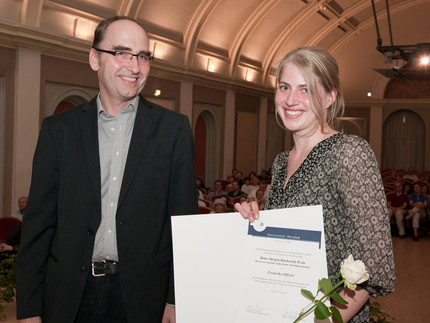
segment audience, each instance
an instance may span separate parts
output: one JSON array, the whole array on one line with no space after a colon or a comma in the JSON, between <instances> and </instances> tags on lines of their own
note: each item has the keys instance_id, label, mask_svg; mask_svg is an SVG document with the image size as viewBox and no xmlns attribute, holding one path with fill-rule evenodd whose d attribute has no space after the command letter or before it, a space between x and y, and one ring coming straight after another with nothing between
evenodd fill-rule
<instances>
[{"instance_id":1,"label":"audience","mask_svg":"<svg viewBox=\"0 0 430 323\"><path fill-rule=\"evenodd\" d=\"M414 233L414 240L418 242L418 236L419 222L420 218L426 218L426 211L428 204L428 200L427 196L421 193L421 185L418 183L414 183L413 188L413 193L409 197L409 203L410 209L409 213L406 217L406 220L412 219L412 225Z\"/></svg>"},{"instance_id":2,"label":"audience","mask_svg":"<svg viewBox=\"0 0 430 323\"><path fill-rule=\"evenodd\" d=\"M405 238L405 231L403 219L405 213L408 206L408 196L402 192L402 184L399 182L395 182L395 192L388 194L387 199L388 211L390 218L393 216L395 217L398 231L400 238Z\"/></svg>"},{"instance_id":3,"label":"audience","mask_svg":"<svg viewBox=\"0 0 430 323\"><path fill-rule=\"evenodd\" d=\"M415 173L415 171L413 167L409 167L406 174L402 177L405 179L409 179L413 181L414 182L418 181L418 177Z\"/></svg>"},{"instance_id":4,"label":"audience","mask_svg":"<svg viewBox=\"0 0 430 323\"><path fill-rule=\"evenodd\" d=\"M246 185L246 180L244 185L242 185L241 190L248 195L253 191L259 189L260 180L259 179L257 176L252 176L248 185Z\"/></svg>"},{"instance_id":5,"label":"audience","mask_svg":"<svg viewBox=\"0 0 430 323\"><path fill-rule=\"evenodd\" d=\"M222 189L222 181L220 180L216 180L214 183L214 189L213 189L208 192L207 199L211 201L212 199L212 197L219 195L225 195L228 193Z\"/></svg>"},{"instance_id":6,"label":"audience","mask_svg":"<svg viewBox=\"0 0 430 323\"><path fill-rule=\"evenodd\" d=\"M13 217L17 218L22 221L23 219L23 215L26 207L27 201L27 197L25 196L23 196L18 199L18 210L14 211L11 215Z\"/></svg>"},{"instance_id":7,"label":"audience","mask_svg":"<svg viewBox=\"0 0 430 323\"><path fill-rule=\"evenodd\" d=\"M211 213L225 213L227 208L226 202L224 199L220 198L214 200L212 209Z\"/></svg>"},{"instance_id":8,"label":"audience","mask_svg":"<svg viewBox=\"0 0 430 323\"><path fill-rule=\"evenodd\" d=\"M246 196L246 194L240 190L240 183L238 180L234 180L231 184L232 186L232 190L228 192L227 196L233 198L240 197L244 195Z\"/></svg>"}]
</instances>

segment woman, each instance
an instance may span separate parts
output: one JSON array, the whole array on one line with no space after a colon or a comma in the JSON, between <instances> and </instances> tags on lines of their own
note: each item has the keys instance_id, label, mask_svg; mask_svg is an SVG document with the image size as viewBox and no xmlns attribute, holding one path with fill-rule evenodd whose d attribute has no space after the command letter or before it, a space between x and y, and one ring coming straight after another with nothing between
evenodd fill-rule
<instances>
[{"instance_id":1,"label":"woman","mask_svg":"<svg viewBox=\"0 0 430 323\"><path fill-rule=\"evenodd\" d=\"M345 306L333 303L338 307L345 322L369 322L369 296L384 295L393 292L395 276L392 248L385 195L379 169L373 152L367 142L359 137L340 133L334 129L334 122L338 114L343 112L344 102L340 89L337 63L331 55L321 49L311 47L297 49L290 53L281 61L277 74L276 109L284 127L292 132L295 146L291 149L276 156L272 169L272 183L265 209L297 207L308 205L323 205L328 271L330 279L338 273L341 261L352 254L354 258L363 260L370 275L370 279L358 287L356 291L344 290L339 292L349 304ZM234 205L244 218L248 218L251 222L259 216L258 207L255 202Z\"/></svg>"}]
</instances>

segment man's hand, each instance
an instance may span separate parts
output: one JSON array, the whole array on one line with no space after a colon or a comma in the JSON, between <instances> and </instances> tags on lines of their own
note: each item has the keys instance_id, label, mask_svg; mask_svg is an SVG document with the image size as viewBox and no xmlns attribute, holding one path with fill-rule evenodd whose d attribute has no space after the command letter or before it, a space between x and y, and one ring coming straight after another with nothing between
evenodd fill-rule
<instances>
[{"instance_id":1,"label":"man's hand","mask_svg":"<svg viewBox=\"0 0 430 323\"><path fill-rule=\"evenodd\" d=\"M162 320L162 323L176 323L175 306L166 304Z\"/></svg>"},{"instance_id":2,"label":"man's hand","mask_svg":"<svg viewBox=\"0 0 430 323\"><path fill-rule=\"evenodd\" d=\"M38 317L32 317L19 320L18 319L18 323L42 323L42 320L40 316L36 316Z\"/></svg>"}]
</instances>

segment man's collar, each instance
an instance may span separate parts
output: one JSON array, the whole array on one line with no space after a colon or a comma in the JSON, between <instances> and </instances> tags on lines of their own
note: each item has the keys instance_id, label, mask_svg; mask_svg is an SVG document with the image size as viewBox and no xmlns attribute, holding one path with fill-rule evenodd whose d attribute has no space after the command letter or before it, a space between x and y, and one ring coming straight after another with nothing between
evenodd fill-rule
<instances>
[{"instance_id":1,"label":"man's collar","mask_svg":"<svg viewBox=\"0 0 430 323\"><path fill-rule=\"evenodd\" d=\"M130 104L124 107L121 111L123 111L129 107L136 112L138 107L140 98L138 94L130 103ZM101 102L100 97L100 92L97 96L97 109L98 115L101 113L105 113L103 114L108 115L108 113L106 113Z\"/></svg>"}]
</instances>

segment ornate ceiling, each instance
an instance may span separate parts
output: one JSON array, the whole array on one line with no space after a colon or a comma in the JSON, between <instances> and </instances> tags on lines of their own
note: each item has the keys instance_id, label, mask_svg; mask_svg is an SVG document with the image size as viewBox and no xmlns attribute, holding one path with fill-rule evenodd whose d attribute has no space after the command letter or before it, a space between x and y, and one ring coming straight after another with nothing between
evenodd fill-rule
<instances>
[{"instance_id":1,"label":"ornate ceiling","mask_svg":"<svg viewBox=\"0 0 430 323\"><path fill-rule=\"evenodd\" d=\"M347 0L327 1L305 0L0 0L0 46L37 50L46 55L57 56L84 62L87 58L94 28L101 19L116 14L134 17L145 26L150 36L150 47L157 59L153 67L156 74L183 77L197 77L215 82L271 91L274 85L273 72L279 61L288 51L300 46L318 46L326 49L334 55L340 66L342 84L347 98L357 100L364 99L370 91L379 98L388 79L375 72L373 68L388 68L401 62L386 63L383 55L376 50L377 38L371 0ZM409 45L430 41L430 0L389 0L393 40L395 45ZM385 1L374 0L383 45L390 45Z\"/></svg>"}]
</instances>

